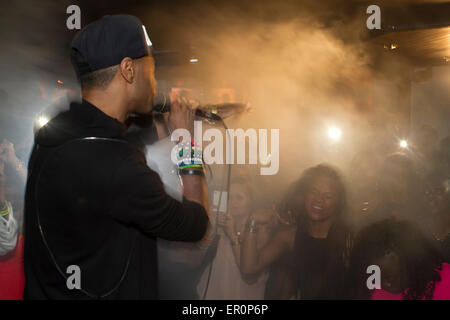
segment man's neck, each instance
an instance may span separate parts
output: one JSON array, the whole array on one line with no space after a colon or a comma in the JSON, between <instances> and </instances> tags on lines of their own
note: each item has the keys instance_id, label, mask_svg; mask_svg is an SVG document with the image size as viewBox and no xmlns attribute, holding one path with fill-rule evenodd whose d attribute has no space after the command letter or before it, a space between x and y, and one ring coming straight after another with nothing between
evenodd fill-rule
<instances>
[{"instance_id":1,"label":"man's neck","mask_svg":"<svg viewBox=\"0 0 450 320\"><path fill-rule=\"evenodd\" d=\"M107 89L105 90L95 90L83 91L82 94L83 99L87 101L96 107L104 113L110 117L115 119L124 124L127 119L129 114L127 108L124 108L125 102L116 94Z\"/></svg>"}]
</instances>

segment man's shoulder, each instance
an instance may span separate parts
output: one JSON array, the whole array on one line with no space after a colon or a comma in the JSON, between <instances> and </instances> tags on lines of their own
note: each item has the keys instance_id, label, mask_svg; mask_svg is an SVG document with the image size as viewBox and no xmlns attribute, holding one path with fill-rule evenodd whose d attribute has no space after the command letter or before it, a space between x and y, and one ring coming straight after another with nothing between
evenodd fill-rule
<instances>
[{"instance_id":1,"label":"man's shoulder","mask_svg":"<svg viewBox=\"0 0 450 320\"><path fill-rule=\"evenodd\" d=\"M123 139L108 138L100 137L81 137L61 140L59 144L49 145L42 145L38 144L33 148L32 159L42 159L38 161L50 170L57 172L64 172L73 176L83 170L98 174L100 176L108 173L112 175L118 172L136 171L137 166L141 168L140 172L142 172L142 165L145 165L145 158L142 152L130 143ZM70 171L71 173L65 172Z\"/></svg>"},{"instance_id":2,"label":"man's shoulder","mask_svg":"<svg viewBox=\"0 0 450 320\"><path fill-rule=\"evenodd\" d=\"M121 165L131 165L144 162L145 160L144 155L133 145L123 139L88 136L66 141L63 145L59 147L59 154L63 154L74 159L72 160L75 162L82 158L89 162L91 164L102 165L106 167L113 167Z\"/></svg>"},{"instance_id":3,"label":"man's shoulder","mask_svg":"<svg viewBox=\"0 0 450 320\"><path fill-rule=\"evenodd\" d=\"M44 125L35 129L35 142L42 146L50 147L54 147L60 145L69 140L76 138L80 136L79 130L77 130L77 126L72 117L72 114L68 109L57 114L52 118ZM44 117L50 117L49 115Z\"/></svg>"}]
</instances>

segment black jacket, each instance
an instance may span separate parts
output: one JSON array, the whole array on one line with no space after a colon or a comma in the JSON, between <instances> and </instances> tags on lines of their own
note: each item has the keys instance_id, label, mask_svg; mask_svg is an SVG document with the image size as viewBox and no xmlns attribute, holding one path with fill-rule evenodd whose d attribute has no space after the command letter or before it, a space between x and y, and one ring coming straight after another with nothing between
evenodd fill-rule
<instances>
[{"instance_id":1,"label":"black jacket","mask_svg":"<svg viewBox=\"0 0 450 320\"><path fill-rule=\"evenodd\" d=\"M156 238L181 241L199 241L207 229L208 220L205 209L201 205L185 200L181 203L167 195L158 174L147 167L144 155L125 139L126 127L84 100L82 104L72 103L69 111L61 113L38 132L30 160L25 202L25 275L26 281L24 299L85 299L101 297L107 299L153 299L158 297L157 283ZM81 290L69 290L66 281L71 274L66 272L69 265L77 265L81 271ZM79 139L85 137L107 138L102 140ZM39 232L39 220L44 234Z\"/></svg>"}]
</instances>

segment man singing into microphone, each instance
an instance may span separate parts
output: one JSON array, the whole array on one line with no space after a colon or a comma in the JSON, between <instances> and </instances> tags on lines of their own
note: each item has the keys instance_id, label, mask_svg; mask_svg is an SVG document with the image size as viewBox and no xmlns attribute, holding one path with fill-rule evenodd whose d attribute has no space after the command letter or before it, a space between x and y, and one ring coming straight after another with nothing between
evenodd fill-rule
<instances>
[{"instance_id":1,"label":"man singing into microphone","mask_svg":"<svg viewBox=\"0 0 450 320\"><path fill-rule=\"evenodd\" d=\"M151 43L146 31L139 19L127 15L106 16L87 26L77 34L72 43L71 58L82 88L82 103L71 103L69 111L61 113L38 131L29 165L25 210L25 273L26 281L24 299L154 299L158 297L157 280L156 237L179 241L200 241L205 234L208 223L208 207L207 192L202 166L188 170L180 169L184 190L183 200L179 202L167 195L158 174L147 167L144 155L124 138L126 128L124 124L131 113L145 113L151 110L156 90ZM172 130L180 128L192 130L193 112L185 102L174 102L171 107L169 125Z\"/></svg>"}]
</instances>

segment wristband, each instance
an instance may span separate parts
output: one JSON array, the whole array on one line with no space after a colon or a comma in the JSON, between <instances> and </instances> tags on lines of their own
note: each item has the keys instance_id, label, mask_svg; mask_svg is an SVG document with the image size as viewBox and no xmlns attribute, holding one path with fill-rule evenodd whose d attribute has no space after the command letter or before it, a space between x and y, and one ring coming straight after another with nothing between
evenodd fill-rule
<instances>
[{"instance_id":1,"label":"wristband","mask_svg":"<svg viewBox=\"0 0 450 320\"><path fill-rule=\"evenodd\" d=\"M203 156L202 151L200 147L200 143L195 144L193 140L191 143L182 143L178 144L178 152L177 156L178 160L177 165L180 170L187 169L203 169Z\"/></svg>"},{"instance_id":2,"label":"wristband","mask_svg":"<svg viewBox=\"0 0 450 320\"><path fill-rule=\"evenodd\" d=\"M194 175L203 176L204 178L204 173L202 169L180 169L179 172L180 175Z\"/></svg>"},{"instance_id":3,"label":"wristband","mask_svg":"<svg viewBox=\"0 0 450 320\"><path fill-rule=\"evenodd\" d=\"M203 165L201 164L183 164L178 167L179 170L190 169L197 169L201 170L203 169Z\"/></svg>"}]
</instances>

